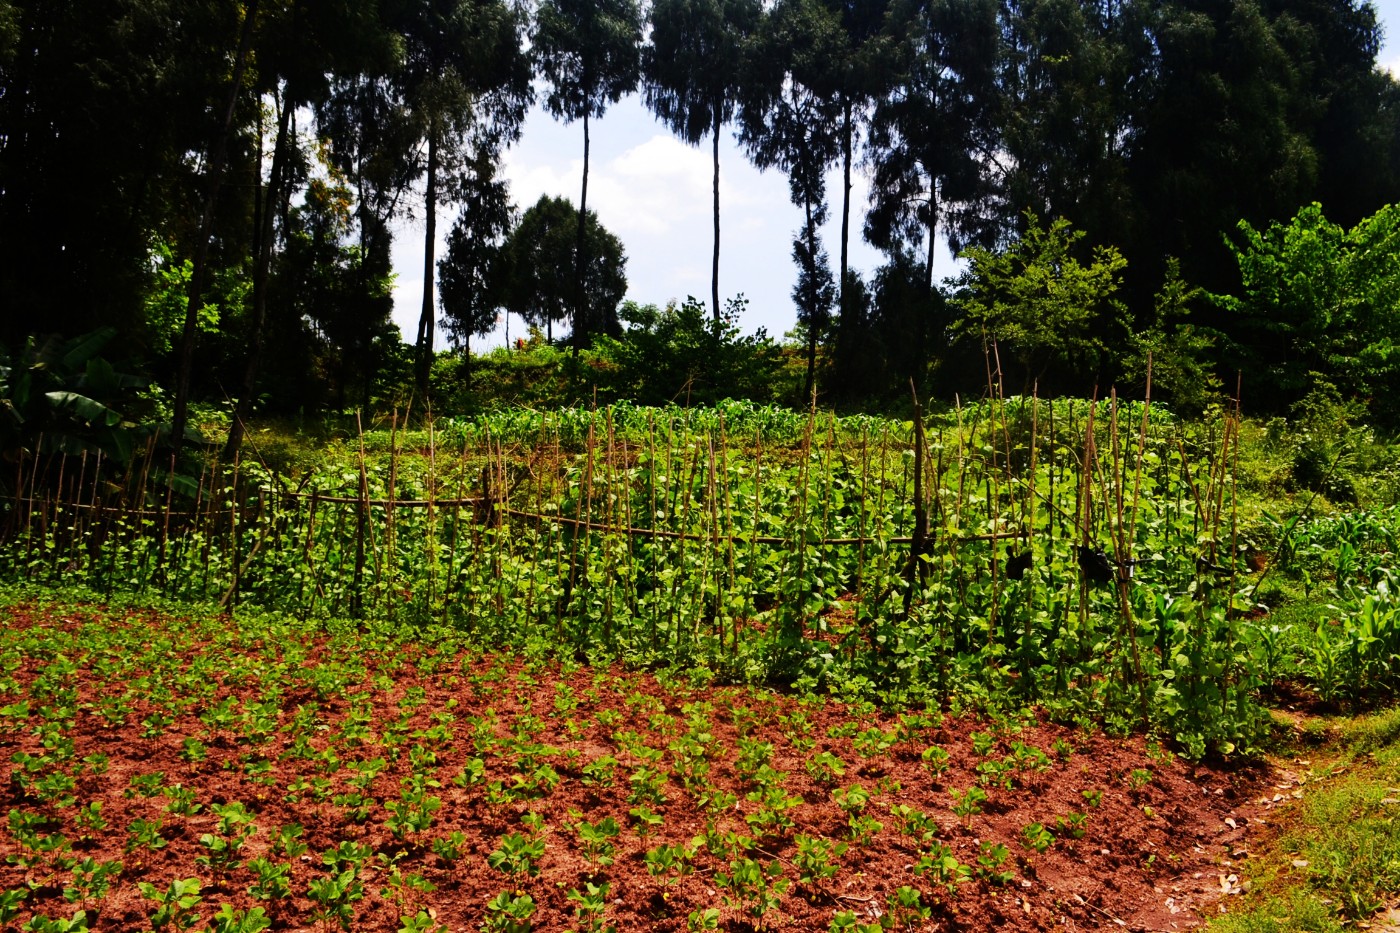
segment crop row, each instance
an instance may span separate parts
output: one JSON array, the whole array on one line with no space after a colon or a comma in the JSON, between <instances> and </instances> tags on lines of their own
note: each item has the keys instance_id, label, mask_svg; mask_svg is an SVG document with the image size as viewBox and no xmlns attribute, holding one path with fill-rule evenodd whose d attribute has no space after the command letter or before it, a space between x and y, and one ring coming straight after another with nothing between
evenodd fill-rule
<instances>
[{"instance_id":1,"label":"crop row","mask_svg":"<svg viewBox=\"0 0 1400 933\"><path fill-rule=\"evenodd\" d=\"M810 697L803 699L483 655L446 636L433 650L385 633L340 632L327 640L286 619L186 620L81 611L54 616L19 607L0 651L0 739L11 750L0 914L7 923L25 914L29 929L205 929L228 931L283 927L525 930L650 925L704 930L741 917L760 926L799 914L833 930L900 929L967 896L993 898L1010 884L1030 889L1040 869L1141 858L1134 872L1168 871L1197 844L1199 819L1179 762L1152 748L1121 761L1094 754L1104 740L1011 716L980 726L930 710L887 716ZM1155 840L1152 857L1118 852L1128 822Z\"/></svg>"},{"instance_id":2,"label":"crop row","mask_svg":"<svg viewBox=\"0 0 1400 933\"><path fill-rule=\"evenodd\" d=\"M1038 703L1059 719L1102 719L1116 727L1160 726L1193 755L1253 746L1265 724L1256 699L1277 680L1304 675L1327 695L1375 695L1397 683L1386 649L1396 638L1386 556L1395 525L1390 516L1359 517L1335 532L1295 518L1240 525L1234 467L1240 439L1237 419L1188 426L1138 405L1052 405L1029 400L982 406L924 424L712 411L704 416L626 407L550 417L529 412L509 424L451 425L446 442L407 452L396 434L378 459L360 449L299 477L278 477L249 462L210 472L188 501L142 472L134 505L109 504L87 461L60 465L75 495L13 503L0 568L12 578L81 582L102 591L153 590L175 597L247 603L311 618L346 616L449 625L492 645L548 649L572 657L697 668L729 681L767 681L910 706L970 695L992 705ZM1338 611L1287 633L1268 623L1260 587L1270 565L1318 575Z\"/></svg>"}]
</instances>

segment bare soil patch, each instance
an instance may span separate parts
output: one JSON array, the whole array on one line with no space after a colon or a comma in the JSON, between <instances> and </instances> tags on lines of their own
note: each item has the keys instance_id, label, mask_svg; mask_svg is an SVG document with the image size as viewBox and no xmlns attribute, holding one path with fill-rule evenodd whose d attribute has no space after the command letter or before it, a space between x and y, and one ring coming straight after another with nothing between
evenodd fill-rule
<instances>
[{"instance_id":1,"label":"bare soil patch","mask_svg":"<svg viewBox=\"0 0 1400 933\"><path fill-rule=\"evenodd\" d=\"M450 930L475 930L489 922L492 898L530 896L535 930L585 929L570 893L608 885L601 923L622 930L685 930L691 913L716 908L719 929L826 930L840 911L899 930L1183 930L1238 888L1237 866L1263 828L1266 770L1186 763L1136 738L1112 739L1031 718L993 721L928 713L896 715L744 688L698 687L615 668L561 668L504 656L439 651L431 642L390 644L313 634L299 643L205 626L156 613L62 613L26 606L0 616L0 638L25 642L0 695L0 750L9 773L0 790L11 831L0 834L0 890L28 889L14 923L86 909L92 930L146 931L158 906L140 884L165 892L176 879L199 878L201 930L222 907L265 910L271 929L397 930L421 909ZM721 883L746 858L767 866L786 885L760 915L756 899ZM799 836L846 845L833 875L804 881ZM530 867L513 876L491 863L507 837L544 845ZM617 823L609 865L590 852L579 826L609 819ZM671 872L649 873L646 854L663 844L694 852ZM83 893L82 865L121 862L106 891ZM330 914L325 885L354 863L345 913ZM284 894L256 897L260 866L286 866ZM901 886L916 890L926 912L889 917ZM945 855L966 869L929 870L929 853ZM282 829L296 824L303 832L290 847L277 844ZM144 660L123 656L122 643L146 646ZM334 858L350 844L359 861ZM227 819L236 801L249 818Z\"/></svg>"}]
</instances>

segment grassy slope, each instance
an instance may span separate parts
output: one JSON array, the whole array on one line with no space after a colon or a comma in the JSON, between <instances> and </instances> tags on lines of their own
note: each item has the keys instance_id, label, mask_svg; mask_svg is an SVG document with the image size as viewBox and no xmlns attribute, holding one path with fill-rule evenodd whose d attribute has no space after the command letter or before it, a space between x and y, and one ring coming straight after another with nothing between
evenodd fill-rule
<instances>
[{"instance_id":1,"label":"grassy slope","mask_svg":"<svg viewBox=\"0 0 1400 933\"><path fill-rule=\"evenodd\" d=\"M1400 736L1400 708L1354 719L1312 720L1305 726L1301 738L1327 736L1323 747L1285 749L1281 756L1290 768L1306 767L1312 774L1299 804L1284 818L1280 836L1252 867L1255 894L1235 911L1211 924L1212 933L1285 933L1292 930L1319 933L1349 929L1395 903L1400 891Z\"/></svg>"}]
</instances>

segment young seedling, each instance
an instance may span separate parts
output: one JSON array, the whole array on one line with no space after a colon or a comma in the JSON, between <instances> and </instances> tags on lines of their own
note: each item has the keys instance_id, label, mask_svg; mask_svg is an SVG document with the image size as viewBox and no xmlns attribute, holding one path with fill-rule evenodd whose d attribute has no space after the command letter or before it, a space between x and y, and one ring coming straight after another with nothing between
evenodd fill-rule
<instances>
[{"instance_id":1,"label":"young seedling","mask_svg":"<svg viewBox=\"0 0 1400 933\"><path fill-rule=\"evenodd\" d=\"M635 829L640 839L644 842L652 833L663 825L664 819L661 815L652 810L646 803L642 803L630 809L629 813L635 821Z\"/></svg>"},{"instance_id":2,"label":"young seedling","mask_svg":"<svg viewBox=\"0 0 1400 933\"><path fill-rule=\"evenodd\" d=\"M720 911L716 908L710 908L698 909L691 911L687 918L687 933L701 933L705 931L718 930Z\"/></svg>"},{"instance_id":3,"label":"young seedling","mask_svg":"<svg viewBox=\"0 0 1400 933\"><path fill-rule=\"evenodd\" d=\"M935 745L927 748L921 753L920 757L924 767L930 774L936 777L944 773L950 765L950 754L944 749Z\"/></svg>"},{"instance_id":4,"label":"young seedling","mask_svg":"<svg viewBox=\"0 0 1400 933\"><path fill-rule=\"evenodd\" d=\"M77 808L75 812L75 822L80 828L85 830L100 831L108 827L108 822L102 814L102 801L96 800ZM90 839L90 836L85 836L84 839Z\"/></svg>"},{"instance_id":5,"label":"young seedling","mask_svg":"<svg viewBox=\"0 0 1400 933\"><path fill-rule=\"evenodd\" d=\"M129 826L125 851L130 852L139 848L147 848L153 850L164 847L168 842L161 834L162 823L159 819L155 820L147 820L143 818L137 818Z\"/></svg>"},{"instance_id":6,"label":"young seedling","mask_svg":"<svg viewBox=\"0 0 1400 933\"><path fill-rule=\"evenodd\" d=\"M747 780L752 780L762 766L770 765L773 752L773 747L771 743L746 738L741 736L738 740L739 751L734 767L739 776Z\"/></svg>"},{"instance_id":7,"label":"young seedling","mask_svg":"<svg viewBox=\"0 0 1400 933\"><path fill-rule=\"evenodd\" d=\"M858 783L847 788L835 791L831 794L837 803L848 815L848 825L852 839L862 845L868 844L873 835L883 829L883 824L864 812L871 798L869 793Z\"/></svg>"},{"instance_id":8,"label":"young seedling","mask_svg":"<svg viewBox=\"0 0 1400 933\"><path fill-rule=\"evenodd\" d=\"M663 843L649 850L643 858L649 875L660 880L665 889L681 876L690 873L696 849L673 845Z\"/></svg>"},{"instance_id":9,"label":"young seedling","mask_svg":"<svg viewBox=\"0 0 1400 933\"><path fill-rule=\"evenodd\" d=\"M909 886L901 886L887 898L885 915L882 919L882 923L887 920L890 928L897 929L913 930L931 917L931 909L923 904L921 892Z\"/></svg>"},{"instance_id":10,"label":"young seedling","mask_svg":"<svg viewBox=\"0 0 1400 933\"><path fill-rule=\"evenodd\" d=\"M666 775L655 768L640 765L629 777L629 782L632 788L628 798L628 803L663 803L666 799L664 788L666 780Z\"/></svg>"},{"instance_id":11,"label":"young seedling","mask_svg":"<svg viewBox=\"0 0 1400 933\"><path fill-rule=\"evenodd\" d=\"M607 883L595 884L591 882L585 882L585 890L571 889L567 895L569 899L575 903L574 913L580 924L580 933L610 933L616 929L605 923L604 915L607 908L607 897L610 887Z\"/></svg>"},{"instance_id":12,"label":"young seedling","mask_svg":"<svg viewBox=\"0 0 1400 933\"><path fill-rule=\"evenodd\" d=\"M731 862L729 872L717 872L715 876L716 884L727 891L724 897L726 904L744 911L754 918L758 929L763 929L766 915L778 905L790 882L782 876L782 866L775 860L766 866L748 857Z\"/></svg>"},{"instance_id":13,"label":"young seedling","mask_svg":"<svg viewBox=\"0 0 1400 933\"><path fill-rule=\"evenodd\" d=\"M311 915L312 922L336 921L344 930L349 930L355 914L353 904L363 898L363 887L357 876L357 866L336 872L327 878L313 878L308 885L308 896L314 905Z\"/></svg>"},{"instance_id":14,"label":"young seedling","mask_svg":"<svg viewBox=\"0 0 1400 933\"><path fill-rule=\"evenodd\" d=\"M334 873L351 872L355 877L359 876L360 869L373 853L369 846L345 839L337 848L325 851L322 856L322 863Z\"/></svg>"},{"instance_id":15,"label":"young seedling","mask_svg":"<svg viewBox=\"0 0 1400 933\"><path fill-rule=\"evenodd\" d=\"M866 758L873 758L887 753L898 741L897 733L891 732L885 732L877 727L872 727L857 733L853 738L853 744L858 754Z\"/></svg>"},{"instance_id":16,"label":"young seedling","mask_svg":"<svg viewBox=\"0 0 1400 933\"><path fill-rule=\"evenodd\" d=\"M879 923L865 923L859 920L858 916L852 911L838 911L833 916L828 927L828 933L883 933L884 929Z\"/></svg>"},{"instance_id":17,"label":"young seedling","mask_svg":"<svg viewBox=\"0 0 1400 933\"><path fill-rule=\"evenodd\" d=\"M951 893L963 881L971 876L971 869L954 857L951 848L935 841L924 855L920 857L914 868L916 874L921 875L927 874L936 882L942 884Z\"/></svg>"},{"instance_id":18,"label":"young seedling","mask_svg":"<svg viewBox=\"0 0 1400 933\"><path fill-rule=\"evenodd\" d=\"M536 906L532 897L527 894L502 891L486 905L487 913L483 929L490 933L530 933L532 926L530 919L535 912Z\"/></svg>"},{"instance_id":19,"label":"young seedling","mask_svg":"<svg viewBox=\"0 0 1400 933\"><path fill-rule=\"evenodd\" d=\"M200 917L193 910L202 900L200 893L201 885L199 878L175 879L164 892L147 882L138 882L138 888L144 897L155 902L159 906L149 919L153 930L162 930L167 927L177 931L185 930L195 925Z\"/></svg>"},{"instance_id":20,"label":"young seedling","mask_svg":"<svg viewBox=\"0 0 1400 933\"><path fill-rule=\"evenodd\" d=\"M788 812L803 804L802 797L789 795L777 784L763 787L746 795L748 800L757 804L757 809L745 817L746 821L759 837L767 835L782 835L792 829L795 824Z\"/></svg>"},{"instance_id":21,"label":"young seedling","mask_svg":"<svg viewBox=\"0 0 1400 933\"><path fill-rule=\"evenodd\" d=\"M799 873L799 882L806 884L816 884L823 880L834 877L839 869L838 859L847 851L848 845L798 833L795 838L797 849L792 861Z\"/></svg>"},{"instance_id":22,"label":"young seedling","mask_svg":"<svg viewBox=\"0 0 1400 933\"><path fill-rule=\"evenodd\" d=\"M260 857L251 859L247 863L247 868L255 874L256 880L248 889L248 893L255 899L273 901L290 896L290 879L291 865L277 862Z\"/></svg>"},{"instance_id":23,"label":"young seedling","mask_svg":"<svg viewBox=\"0 0 1400 933\"><path fill-rule=\"evenodd\" d=\"M436 920L435 916L424 910L419 910L415 915L400 915L402 925L396 933L450 933L447 925L441 924Z\"/></svg>"},{"instance_id":24,"label":"young seedling","mask_svg":"<svg viewBox=\"0 0 1400 933\"><path fill-rule=\"evenodd\" d=\"M450 864L455 862L461 857L462 849L466 842L466 836L460 831L454 831L446 837L434 839L431 846L433 851L439 859Z\"/></svg>"},{"instance_id":25,"label":"young seedling","mask_svg":"<svg viewBox=\"0 0 1400 933\"><path fill-rule=\"evenodd\" d=\"M305 831L300 824L293 823L278 827L272 846L273 853L292 858L298 857L307 851L307 844L301 840Z\"/></svg>"},{"instance_id":26,"label":"young seedling","mask_svg":"<svg viewBox=\"0 0 1400 933\"><path fill-rule=\"evenodd\" d=\"M164 795L169 799L164 811L177 815L187 816L199 813L204 808L195 799L196 795L194 789L185 787L180 783L164 789Z\"/></svg>"},{"instance_id":27,"label":"young seedling","mask_svg":"<svg viewBox=\"0 0 1400 933\"><path fill-rule=\"evenodd\" d=\"M821 785L834 786L845 775L846 765L839 757L828 751L823 751L811 757L806 763L806 769L814 781Z\"/></svg>"},{"instance_id":28,"label":"young seedling","mask_svg":"<svg viewBox=\"0 0 1400 933\"><path fill-rule=\"evenodd\" d=\"M575 828L582 846L585 859L590 862L605 867L612 864L614 847L611 840L619 835L620 829L615 819L609 816L595 823L581 821L576 824Z\"/></svg>"},{"instance_id":29,"label":"young seedling","mask_svg":"<svg viewBox=\"0 0 1400 933\"><path fill-rule=\"evenodd\" d=\"M1056 818L1056 832L1060 835L1075 839L1081 839L1085 837L1088 817L1081 813L1073 812L1067 815Z\"/></svg>"},{"instance_id":30,"label":"young seedling","mask_svg":"<svg viewBox=\"0 0 1400 933\"><path fill-rule=\"evenodd\" d=\"M240 866L238 858L244 844L254 831L252 824L253 817L241 802L235 801L223 805L213 804L210 809L219 817L217 835L209 833L201 834L199 841L206 851L196 858L196 863L222 873L230 871Z\"/></svg>"},{"instance_id":31,"label":"young seedling","mask_svg":"<svg viewBox=\"0 0 1400 933\"><path fill-rule=\"evenodd\" d=\"M163 771L157 771L133 776L130 780L130 786L125 796L129 797L138 796L148 798L156 796L161 793L165 775Z\"/></svg>"},{"instance_id":32,"label":"young seedling","mask_svg":"<svg viewBox=\"0 0 1400 933\"><path fill-rule=\"evenodd\" d=\"M912 837L922 843L927 843L936 837L939 831L938 825L934 819L923 812L904 804L897 804L890 807L890 812L901 834Z\"/></svg>"},{"instance_id":33,"label":"young seedling","mask_svg":"<svg viewBox=\"0 0 1400 933\"><path fill-rule=\"evenodd\" d=\"M65 900L71 903L81 903L85 908L91 900L101 901L110 889L113 879L122 872L123 864L118 860L99 862L91 858L86 858L72 867L73 878L71 885L65 887L63 893Z\"/></svg>"},{"instance_id":34,"label":"young seedling","mask_svg":"<svg viewBox=\"0 0 1400 933\"><path fill-rule=\"evenodd\" d=\"M1053 834L1041 823L1035 822L1023 827L1022 836L1023 843L1026 847L1039 853L1045 852L1054 842Z\"/></svg>"},{"instance_id":35,"label":"young seedling","mask_svg":"<svg viewBox=\"0 0 1400 933\"><path fill-rule=\"evenodd\" d=\"M982 806L988 799L987 793L979 787L973 786L963 792L951 791L950 795L953 800L953 812L957 815L964 818L966 825L970 828L972 816L982 812Z\"/></svg>"},{"instance_id":36,"label":"young seedling","mask_svg":"<svg viewBox=\"0 0 1400 933\"><path fill-rule=\"evenodd\" d=\"M25 926L24 930L34 933L88 933L89 927L86 910L77 910L70 919L59 918L50 918L47 914L36 913Z\"/></svg>"},{"instance_id":37,"label":"young seedling","mask_svg":"<svg viewBox=\"0 0 1400 933\"><path fill-rule=\"evenodd\" d=\"M397 839L404 839L409 836L426 830L432 823L433 815L442 805L441 798L428 794L423 788L407 787L401 791L401 800L385 803L390 815L384 823Z\"/></svg>"},{"instance_id":38,"label":"young seedling","mask_svg":"<svg viewBox=\"0 0 1400 933\"><path fill-rule=\"evenodd\" d=\"M870 793L859 784L854 784L846 788L834 791L832 795L839 807L848 814L857 814L863 811L870 800Z\"/></svg>"},{"instance_id":39,"label":"young seedling","mask_svg":"<svg viewBox=\"0 0 1400 933\"><path fill-rule=\"evenodd\" d=\"M585 765L582 770L582 782L585 786L596 787L609 787L613 785L615 778L615 771L618 765L618 761L615 757L605 754Z\"/></svg>"},{"instance_id":40,"label":"young seedling","mask_svg":"<svg viewBox=\"0 0 1400 933\"><path fill-rule=\"evenodd\" d=\"M977 874L989 882L996 885L1005 885L1014 880L1014 872L1002 868L1009 856L1009 849L1004 844L985 841L981 843L978 859Z\"/></svg>"},{"instance_id":41,"label":"young seedling","mask_svg":"<svg viewBox=\"0 0 1400 933\"><path fill-rule=\"evenodd\" d=\"M238 910L227 904L222 904L219 912L211 918L209 928L210 933L260 933L272 924L263 907L253 907L246 911Z\"/></svg>"},{"instance_id":42,"label":"young seedling","mask_svg":"<svg viewBox=\"0 0 1400 933\"><path fill-rule=\"evenodd\" d=\"M538 862L545 852L546 845L545 840L517 833L510 833L500 838L498 847L488 855L488 862L491 867L501 871L514 878L536 875L539 870Z\"/></svg>"},{"instance_id":43,"label":"young seedling","mask_svg":"<svg viewBox=\"0 0 1400 933\"><path fill-rule=\"evenodd\" d=\"M0 891L0 923L8 923L17 916L22 902L28 897L29 891L25 888L13 888Z\"/></svg>"}]
</instances>

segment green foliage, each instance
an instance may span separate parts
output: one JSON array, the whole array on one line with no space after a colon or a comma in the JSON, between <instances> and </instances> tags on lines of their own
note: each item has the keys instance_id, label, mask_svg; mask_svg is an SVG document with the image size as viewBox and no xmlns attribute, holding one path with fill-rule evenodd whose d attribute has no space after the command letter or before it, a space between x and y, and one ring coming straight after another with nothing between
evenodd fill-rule
<instances>
[{"instance_id":1,"label":"green foliage","mask_svg":"<svg viewBox=\"0 0 1400 933\"><path fill-rule=\"evenodd\" d=\"M1332 382L1346 399L1374 400L1375 414L1392 421L1396 416L1396 390L1400 388L1400 355L1393 336L1400 305L1400 208L1385 207L1348 230L1326 219L1318 203L1305 206L1287 223L1275 222L1262 231L1241 220L1238 238L1230 243L1241 274L1240 294L1216 297L1233 318L1248 348L1251 380L1260 386L1259 394L1277 404L1296 402L1324 380Z\"/></svg>"},{"instance_id":2,"label":"green foliage","mask_svg":"<svg viewBox=\"0 0 1400 933\"><path fill-rule=\"evenodd\" d=\"M1017 241L999 253L975 247L963 253L970 266L958 281L955 304L962 316L954 328L968 347L980 347L983 338L1001 346L1003 362L1008 355L1020 362L1027 386L1056 370L1062 378L1092 376L1105 369L1108 351L1117 346L1126 328L1125 310L1115 296L1127 262L1113 246L1095 246L1086 265L1077 255L1086 232L1074 229L1066 218L1056 218L1045 228L1034 214L1027 212L1024 232Z\"/></svg>"},{"instance_id":3,"label":"green foliage","mask_svg":"<svg viewBox=\"0 0 1400 933\"><path fill-rule=\"evenodd\" d=\"M662 405L673 403L703 405L726 399L744 399L759 402L774 400L780 363L777 349L761 329L753 335L742 335L737 323L745 303L742 296L728 302L726 312L718 321L708 317L704 306L691 298L678 307L673 304L664 309L627 302L621 314L627 328L619 338L601 338L595 342L598 386L608 397L632 399L641 404Z\"/></svg>"},{"instance_id":4,"label":"green foliage","mask_svg":"<svg viewBox=\"0 0 1400 933\"><path fill-rule=\"evenodd\" d=\"M504 246L511 269L505 305L535 327L552 328L553 322L573 319L579 309L587 315L587 321L573 321L575 333L580 341L596 333L614 333L618 330L617 309L626 293L625 254L621 241L602 226L593 212L588 210L584 223L585 266L581 285L585 302L579 306L575 260L579 213L567 198L544 196L525 212Z\"/></svg>"},{"instance_id":5,"label":"green foliage","mask_svg":"<svg viewBox=\"0 0 1400 933\"><path fill-rule=\"evenodd\" d=\"M1146 385L1150 360L1153 399L1164 398L1179 415L1197 418L1221 398L1221 383L1214 370L1218 334L1191 323L1192 316L1205 297L1205 291L1181 280L1178 261L1173 257L1168 259L1164 283L1154 298L1153 316L1146 327L1136 326L1122 364L1123 373L1136 385Z\"/></svg>"},{"instance_id":6,"label":"green foliage","mask_svg":"<svg viewBox=\"0 0 1400 933\"><path fill-rule=\"evenodd\" d=\"M509 833L500 838L498 848L490 853L487 860L491 867L513 876L532 876L539 872L538 862L545 852L546 844L544 839L517 833Z\"/></svg>"},{"instance_id":7,"label":"green foliage","mask_svg":"<svg viewBox=\"0 0 1400 933\"><path fill-rule=\"evenodd\" d=\"M157 931L171 926L175 931L187 929L197 923L199 918L193 909L202 901L200 880L196 878L175 879L164 892L148 882L138 882L139 889L146 898L157 903L157 909L150 918L151 926Z\"/></svg>"},{"instance_id":8,"label":"green foliage","mask_svg":"<svg viewBox=\"0 0 1400 933\"><path fill-rule=\"evenodd\" d=\"M750 858L742 858L731 862L728 872L716 872L715 884L726 891L723 896L726 903L747 913L757 921L759 929L763 928L766 916L778 906L789 885L789 881L782 876L782 865L775 860L766 865Z\"/></svg>"},{"instance_id":9,"label":"green foliage","mask_svg":"<svg viewBox=\"0 0 1400 933\"><path fill-rule=\"evenodd\" d=\"M491 933L528 933L532 928L531 918L535 912L536 906L534 899L527 894L502 891L486 904L486 921L482 929Z\"/></svg>"},{"instance_id":10,"label":"green foliage","mask_svg":"<svg viewBox=\"0 0 1400 933\"><path fill-rule=\"evenodd\" d=\"M0 348L0 455L12 463L24 457L58 454L100 454L122 465L129 461L135 449L154 433L154 426L132 424L117 410L134 404L137 391L147 385L143 379L120 372L99 354L116 332L109 328L68 340L53 336L40 339L30 338L21 349L11 354ZM7 475L0 483L13 482Z\"/></svg>"},{"instance_id":11,"label":"green foliage","mask_svg":"<svg viewBox=\"0 0 1400 933\"><path fill-rule=\"evenodd\" d=\"M193 272L193 261L188 258L177 261L168 242L161 240L156 243L150 256L153 284L145 299L146 326L150 334L150 349L157 354L169 354L179 345L187 311L190 282ZM240 309L249 297L251 283L237 276L237 270L227 270L211 294L207 294L197 316L197 326L200 332L207 335L217 333L224 310Z\"/></svg>"}]
</instances>

